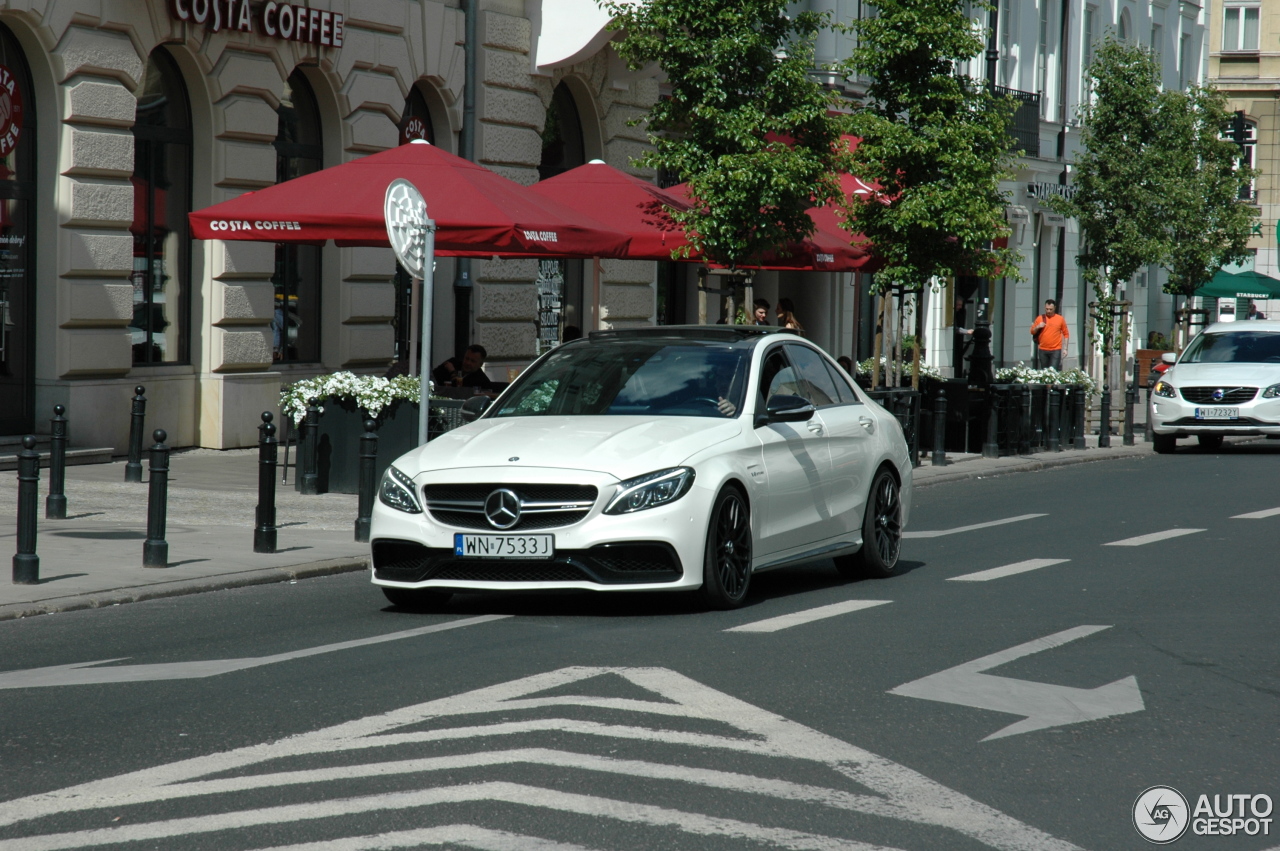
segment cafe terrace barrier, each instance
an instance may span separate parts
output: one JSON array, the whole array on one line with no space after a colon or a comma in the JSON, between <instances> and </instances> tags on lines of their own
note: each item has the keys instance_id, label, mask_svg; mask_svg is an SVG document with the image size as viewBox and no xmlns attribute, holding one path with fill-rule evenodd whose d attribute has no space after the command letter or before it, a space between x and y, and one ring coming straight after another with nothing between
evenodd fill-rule
<instances>
[{"instance_id":1,"label":"cafe terrace barrier","mask_svg":"<svg viewBox=\"0 0 1280 851\"><path fill-rule=\"evenodd\" d=\"M922 381L921 391L931 403L941 393L946 401L942 423L945 430L942 442L945 452L982 454L990 433L993 437L985 453L994 456L1012 456L1083 448L1084 408L1087 398L1084 388L1072 385L1016 384L969 385L964 379ZM913 448L934 449L939 420L932 415L933 407L930 403L929 410L917 421L919 436ZM870 393L878 402L884 393L905 392L882 390Z\"/></svg>"}]
</instances>

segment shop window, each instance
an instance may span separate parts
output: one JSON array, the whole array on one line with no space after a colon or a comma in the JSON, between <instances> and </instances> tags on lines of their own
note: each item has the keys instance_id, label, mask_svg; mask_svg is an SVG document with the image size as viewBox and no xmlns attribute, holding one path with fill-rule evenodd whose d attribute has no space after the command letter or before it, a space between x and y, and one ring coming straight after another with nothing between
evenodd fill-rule
<instances>
[{"instance_id":1,"label":"shop window","mask_svg":"<svg viewBox=\"0 0 1280 851\"><path fill-rule=\"evenodd\" d=\"M23 51L9 30L0 24L0 401L0 434L20 434L32 431L34 415L35 297L34 238L36 130L29 72Z\"/></svg>"},{"instance_id":2,"label":"shop window","mask_svg":"<svg viewBox=\"0 0 1280 851\"><path fill-rule=\"evenodd\" d=\"M163 47L155 49L148 60L133 129L135 141L134 194L134 216L131 231L134 237L133 316L130 328L135 366L189 362L190 240L186 215L191 211L192 144L190 110L181 71Z\"/></svg>"},{"instance_id":3,"label":"shop window","mask_svg":"<svg viewBox=\"0 0 1280 851\"><path fill-rule=\"evenodd\" d=\"M1224 52L1241 51L1257 51L1259 47L1259 22L1260 8L1256 5L1226 5L1224 9L1223 30L1223 44L1222 48Z\"/></svg>"},{"instance_id":4,"label":"shop window","mask_svg":"<svg viewBox=\"0 0 1280 851\"><path fill-rule=\"evenodd\" d=\"M418 88L414 86L406 99L399 127L399 143L404 144L420 139L436 145L436 135L426 100ZM412 278L397 264L394 282L396 288L394 356L397 361L408 362L411 331L411 306Z\"/></svg>"},{"instance_id":5,"label":"shop window","mask_svg":"<svg viewBox=\"0 0 1280 851\"><path fill-rule=\"evenodd\" d=\"M580 115L572 93L562 82L554 91L542 136L542 154L539 170L539 179L547 179L586 163L585 146ZM578 260L547 261L559 264L561 286L559 323L562 330L569 329L569 337L583 334L589 321L584 300L584 261ZM543 276L551 280L556 276L547 272Z\"/></svg>"},{"instance_id":6,"label":"shop window","mask_svg":"<svg viewBox=\"0 0 1280 851\"><path fill-rule=\"evenodd\" d=\"M320 360L321 274L321 248L317 246L277 243L274 276L273 357L278 362L316 362ZM277 156L277 183L321 170L323 155L321 143L319 110L312 89L300 70L295 70L288 79L278 109L278 131L275 145Z\"/></svg>"}]
</instances>

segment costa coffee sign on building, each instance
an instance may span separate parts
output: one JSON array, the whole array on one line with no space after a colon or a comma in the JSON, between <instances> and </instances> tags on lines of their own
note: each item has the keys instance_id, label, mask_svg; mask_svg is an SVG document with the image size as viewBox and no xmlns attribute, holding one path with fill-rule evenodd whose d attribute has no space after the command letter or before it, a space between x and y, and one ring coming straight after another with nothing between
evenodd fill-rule
<instances>
[{"instance_id":1,"label":"costa coffee sign on building","mask_svg":"<svg viewBox=\"0 0 1280 851\"><path fill-rule=\"evenodd\" d=\"M224 29L252 33L258 32L275 39L307 43L337 48L342 46L344 37L344 18L342 14L295 4L268 2L255 9L248 0L170 0L169 7L171 16L178 20L204 25L213 33Z\"/></svg>"}]
</instances>

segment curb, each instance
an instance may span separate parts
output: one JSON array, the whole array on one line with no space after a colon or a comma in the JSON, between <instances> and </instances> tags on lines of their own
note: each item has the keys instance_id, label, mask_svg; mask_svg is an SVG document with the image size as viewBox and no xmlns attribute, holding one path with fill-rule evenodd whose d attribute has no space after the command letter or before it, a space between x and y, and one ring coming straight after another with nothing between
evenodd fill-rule
<instances>
[{"instance_id":1,"label":"curb","mask_svg":"<svg viewBox=\"0 0 1280 851\"><path fill-rule=\"evenodd\" d=\"M122 588L76 596L29 603L18 603L0 606L0 621L18 619L38 615L107 607L127 603L265 584L269 584L367 570L369 566L369 556L359 556L325 560L278 568L255 569L231 574L174 581L170 583Z\"/></svg>"},{"instance_id":2,"label":"curb","mask_svg":"<svg viewBox=\"0 0 1280 851\"><path fill-rule=\"evenodd\" d=\"M1030 457L1016 463L980 469L960 469L939 473L923 479L913 479L913 487L926 487L936 484L1044 470L1087 463L1126 459L1152 457L1155 453L1148 447L1139 450L1140 444L1131 447L1121 447L1119 451L1112 450L1100 455L1095 447L1082 450L1065 450L1061 458L1055 453L1047 458ZM963 462L967 465L981 462Z\"/></svg>"}]
</instances>

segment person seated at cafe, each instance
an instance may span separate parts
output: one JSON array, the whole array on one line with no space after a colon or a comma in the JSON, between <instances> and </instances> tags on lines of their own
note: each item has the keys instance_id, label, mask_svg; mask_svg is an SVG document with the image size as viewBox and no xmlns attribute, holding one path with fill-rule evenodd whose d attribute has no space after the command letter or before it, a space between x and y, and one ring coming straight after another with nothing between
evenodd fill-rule
<instances>
[{"instance_id":1,"label":"person seated at cafe","mask_svg":"<svg viewBox=\"0 0 1280 851\"><path fill-rule=\"evenodd\" d=\"M461 360L455 357L448 359L433 370L432 377L438 386L447 386L477 388L483 390L492 390L493 384L482 368L487 355L486 349L478 344L473 344L466 349Z\"/></svg>"}]
</instances>

